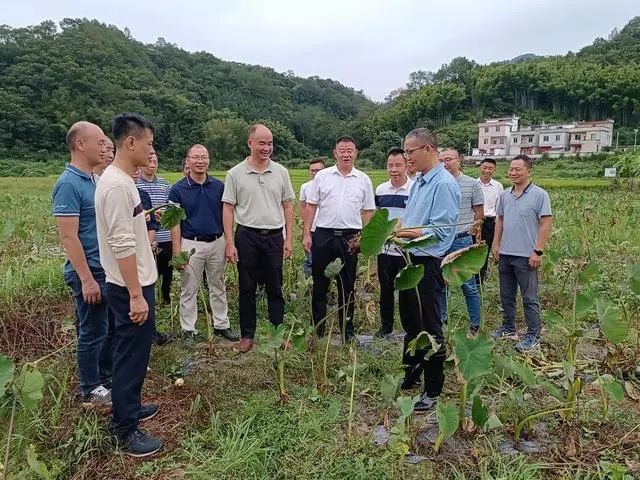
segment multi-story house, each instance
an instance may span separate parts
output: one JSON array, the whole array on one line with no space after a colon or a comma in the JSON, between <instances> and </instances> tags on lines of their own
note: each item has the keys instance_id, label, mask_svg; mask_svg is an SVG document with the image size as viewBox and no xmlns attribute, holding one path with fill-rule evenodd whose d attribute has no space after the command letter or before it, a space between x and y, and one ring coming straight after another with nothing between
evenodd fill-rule
<instances>
[{"instance_id":1,"label":"multi-story house","mask_svg":"<svg viewBox=\"0 0 640 480\"><path fill-rule=\"evenodd\" d=\"M612 144L614 120L609 119L608 120L589 122L577 122L571 131L570 150L573 153L597 153L604 147L610 147Z\"/></svg>"},{"instance_id":2,"label":"multi-story house","mask_svg":"<svg viewBox=\"0 0 640 480\"><path fill-rule=\"evenodd\" d=\"M519 117L515 116L493 119L488 119L484 122L478 124L479 134L479 144L478 146L480 154L505 155L509 154L509 149L512 132L518 130Z\"/></svg>"}]
</instances>

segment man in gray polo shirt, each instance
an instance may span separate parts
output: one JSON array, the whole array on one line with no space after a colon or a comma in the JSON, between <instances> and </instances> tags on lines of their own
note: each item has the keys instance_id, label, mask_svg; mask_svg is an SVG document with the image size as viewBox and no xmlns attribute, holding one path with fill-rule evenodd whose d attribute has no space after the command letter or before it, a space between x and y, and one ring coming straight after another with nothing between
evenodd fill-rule
<instances>
[{"instance_id":1,"label":"man in gray polo shirt","mask_svg":"<svg viewBox=\"0 0 640 480\"><path fill-rule=\"evenodd\" d=\"M282 293L283 259L289 258L292 252L293 200L295 196L287 169L270 159L273 149L273 135L265 125L257 124L251 127L248 142L250 156L227 172L223 197L223 224L226 243L225 254L228 261L237 263L239 278L239 320L241 331L240 352L245 353L252 349L256 326L256 284L264 282L267 298L269 319L273 325L282 324L284 315L284 298ZM233 237L233 221L238 225ZM285 238L283 238L283 227L285 227Z\"/></svg>"},{"instance_id":2,"label":"man in gray polo shirt","mask_svg":"<svg viewBox=\"0 0 640 480\"><path fill-rule=\"evenodd\" d=\"M492 334L493 339L505 338L517 339L515 324L516 310L516 294L519 286L522 295L527 333L515 348L521 352L527 352L539 347L541 326L538 292L538 269L552 226L552 213L549 197L546 191L530 182L531 160L525 155L518 155L511 161L508 174L513 186L502 193L498 202L496 227L492 250L493 256L499 263L500 294L503 310L503 325Z\"/></svg>"},{"instance_id":3,"label":"man in gray polo shirt","mask_svg":"<svg viewBox=\"0 0 640 480\"><path fill-rule=\"evenodd\" d=\"M471 246L473 242L472 234L480 241L481 228L484 216L484 197L479 181L462 173L460 167L460 154L454 149L449 148L442 151L439 155L439 160L447 171L456 179L462 195L459 210L459 218L454 241L446 254ZM470 334L475 335L480 328L481 314L481 301L474 275L461 286L467 307L470 323ZM441 316L444 324L447 320L447 289L443 289L441 293Z\"/></svg>"}]
</instances>

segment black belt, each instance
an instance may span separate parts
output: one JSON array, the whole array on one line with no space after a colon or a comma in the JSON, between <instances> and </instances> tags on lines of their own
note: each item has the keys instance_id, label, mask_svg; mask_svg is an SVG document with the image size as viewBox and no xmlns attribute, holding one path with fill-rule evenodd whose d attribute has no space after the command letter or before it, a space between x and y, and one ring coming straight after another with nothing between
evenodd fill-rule
<instances>
[{"instance_id":1,"label":"black belt","mask_svg":"<svg viewBox=\"0 0 640 480\"><path fill-rule=\"evenodd\" d=\"M240 225L238 225L238 228L240 228L262 235L270 235L280 233L284 232L282 228L274 229L264 229L251 227Z\"/></svg>"},{"instance_id":2,"label":"black belt","mask_svg":"<svg viewBox=\"0 0 640 480\"><path fill-rule=\"evenodd\" d=\"M320 227L316 227L316 231L333 234L331 235L335 236L339 236L356 234L360 232L360 230L358 229L336 229Z\"/></svg>"},{"instance_id":3,"label":"black belt","mask_svg":"<svg viewBox=\"0 0 640 480\"><path fill-rule=\"evenodd\" d=\"M215 241L221 237L222 237L222 234L214 234L212 235L195 235L197 236L189 235L182 235L183 238L194 241L197 241L210 243Z\"/></svg>"},{"instance_id":4,"label":"black belt","mask_svg":"<svg viewBox=\"0 0 640 480\"><path fill-rule=\"evenodd\" d=\"M486 216L488 217L484 217L484 221L487 222L495 222L495 218L497 218L494 216Z\"/></svg>"},{"instance_id":5,"label":"black belt","mask_svg":"<svg viewBox=\"0 0 640 480\"><path fill-rule=\"evenodd\" d=\"M462 232L457 234L456 233L455 239L461 239L469 236L471 235L467 232Z\"/></svg>"}]
</instances>

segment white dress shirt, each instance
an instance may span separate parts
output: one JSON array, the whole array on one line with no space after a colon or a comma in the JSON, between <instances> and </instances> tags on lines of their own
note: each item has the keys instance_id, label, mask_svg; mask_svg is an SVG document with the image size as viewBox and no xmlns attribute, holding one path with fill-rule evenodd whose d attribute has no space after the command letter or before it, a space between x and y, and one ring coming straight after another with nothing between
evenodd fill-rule
<instances>
[{"instance_id":1,"label":"white dress shirt","mask_svg":"<svg viewBox=\"0 0 640 480\"><path fill-rule=\"evenodd\" d=\"M302 202L307 202L307 193L309 188L312 183L312 180L311 180L301 185L303 186L300 187L299 200ZM316 226L317 210L315 217L314 215L314 220L312 224L311 231L312 232L316 231L315 230Z\"/></svg>"},{"instance_id":2,"label":"white dress shirt","mask_svg":"<svg viewBox=\"0 0 640 480\"><path fill-rule=\"evenodd\" d=\"M481 186L485 201L484 204L484 217L496 217L496 208L497 202L500 196L504 189L503 185L495 179L491 179L488 184L483 183L481 179L478 179L480 186Z\"/></svg>"},{"instance_id":3,"label":"white dress shirt","mask_svg":"<svg viewBox=\"0 0 640 480\"><path fill-rule=\"evenodd\" d=\"M322 228L345 229L362 229L361 210L368 210L372 211L376 209L373 187L370 178L364 173L354 168L346 175L341 174L336 166L323 169L317 173L311 184L306 190L307 204L318 205L315 220L316 227Z\"/></svg>"}]
</instances>

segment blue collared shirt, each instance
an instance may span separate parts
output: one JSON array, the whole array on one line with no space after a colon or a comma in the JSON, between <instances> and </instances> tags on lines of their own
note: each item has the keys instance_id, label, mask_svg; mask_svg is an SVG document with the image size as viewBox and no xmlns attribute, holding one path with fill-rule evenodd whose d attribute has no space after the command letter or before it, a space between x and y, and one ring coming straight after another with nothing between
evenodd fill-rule
<instances>
[{"instance_id":1,"label":"blue collared shirt","mask_svg":"<svg viewBox=\"0 0 640 480\"><path fill-rule=\"evenodd\" d=\"M422 225L450 225L458 223L461 192L456 180L444 168L443 164L439 164L426 173L419 176L412 187L406 207L402 225L406 227ZM446 227L427 228L423 230L423 234L433 233L439 241L436 245L421 249L414 249L410 251L413 255L442 257L452 245L456 234L456 226Z\"/></svg>"},{"instance_id":2,"label":"blue collared shirt","mask_svg":"<svg viewBox=\"0 0 640 480\"><path fill-rule=\"evenodd\" d=\"M224 183L207 175L205 182L201 185L188 176L175 183L169 193L169 200L180 204L185 211L187 218L181 222L181 236L201 236L219 234L223 232L222 219L222 197L224 189Z\"/></svg>"},{"instance_id":3,"label":"blue collared shirt","mask_svg":"<svg viewBox=\"0 0 640 480\"><path fill-rule=\"evenodd\" d=\"M67 164L64 171L57 180L52 193L53 217L78 217L79 221L78 228L78 237L83 248L85 257L90 268L101 269L100 259L97 236L95 206L94 196L96 187L93 177L89 175L72 165ZM73 267L67 258L64 267L65 273L74 271Z\"/></svg>"}]
</instances>

